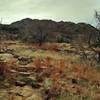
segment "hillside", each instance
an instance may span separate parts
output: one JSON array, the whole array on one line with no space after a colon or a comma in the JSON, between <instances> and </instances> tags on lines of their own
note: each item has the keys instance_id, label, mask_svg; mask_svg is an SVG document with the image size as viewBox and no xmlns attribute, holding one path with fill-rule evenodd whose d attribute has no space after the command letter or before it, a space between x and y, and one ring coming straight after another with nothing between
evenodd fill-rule
<instances>
[{"instance_id":1,"label":"hillside","mask_svg":"<svg viewBox=\"0 0 100 100\"><path fill-rule=\"evenodd\" d=\"M77 24L70 22L62 22L64 21L57 22L50 20L40 20L36 19L32 20L33 19L25 18L27 19L23 19L19 21L13 23L9 25L0 25L0 33L2 37L3 37L3 36L8 38L8 39L12 38L11 39L15 38L13 39L18 39L30 42L32 42L37 41L33 38L40 33L39 32L40 28L42 32L42 33L47 36L47 37L46 41L53 42L58 42L59 40L59 38L63 38L63 42L70 42L74 40L77 41L78 39L79 37L79 39L85 41L83 42L87 42L90 35L91 34L92 34L92 38L97 37L99 33L99 31L94 27L89 24L83 23L77 23Z\"/></svg>"},{"instance_id":2,"label":"hillside","mask_svg":"<svg viewBox=\"0 0 100 100\"><path fill-rule=\"evenodd\" d=\"M20 21L15 22L9 25L0 25L0 100L100 100L100 48L96 48L96 46L92 48L92 45L87 45L86 43L92 42L99 37L99 30L88 24L84 23L80 23L76 24L71 22L57 22L50 20L39 20L35 19L33 20L28 18ZM42 42L42 45L38 45ZM67 43L62 43L62 42L66 42ZM81 44L84 43L84 45ZM74 43L75 45L72 44Z\"/></svg>"}]
</instances>

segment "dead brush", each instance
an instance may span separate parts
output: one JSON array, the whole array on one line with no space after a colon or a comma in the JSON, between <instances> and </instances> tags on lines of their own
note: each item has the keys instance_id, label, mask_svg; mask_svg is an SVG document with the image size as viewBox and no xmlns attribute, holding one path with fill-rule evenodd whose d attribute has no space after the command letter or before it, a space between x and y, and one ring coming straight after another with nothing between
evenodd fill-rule
<instances>
[{"instance_id":1,"label":"dead brush","mask_svg":"<svg viewBox=\"0 0 100 100\"><path fill-rule=\"evenodd\" d=\"M44 62L46 67L49 68L47 67L51 67L52 63L52 58L48 57L46 57Z\"/></svg>"},{"instance_id":2,"label":"dead brush","mask_svg":"<svg viewBox=\"0 0 100 100\"><path fill-rule=\"evenodd\" d=\"M59 72L62 73L64 73L66 66L65 61L61 59L59 62L58 69L59 67Z\"/></svg>"},{"instance_id":3,"label":"dead brush","mask_svg":"<svg viewBox=\"0 0 100 100\"><path fill-rule=\"evenodd\" d=\"M74 64L73 67L73 72L75 73L75 77L79 79L83 79L87 80L91 82L94 82L95 84L95 82L99 83L100 81L100 74L97 70L92 68L89 66L84 65L80 64Z\"/></svg>"},{"instance_id":4,"label":"dead brush","mask_svg":"<svg viewBox=\"0 0 100 100\"><path fill-rule=\"evenodd\" d=\"M51 44L49 48L50 50L59 51L59 46L56 44L53 44L52 46Z\"/></svg>"},{"instance_id":5,"label":"dead brush","mask_svg":"<svg viewBox=\"0 0 100 100\"><path fill-rule=\"evenodd\" d=\"M52 72L51 77L54 81L56 81L63 77L65 72L66 65L64 60L59 60L57 63L57 65L56 63Z\"/></svg>"},{"instance_id":6,"label":"dead brush","mask_svg":"<svg viewBox=\"0 0 100 100\"><path fill-rule=\"evenodd\" d=\"M61 73L59 74L64 73L66 66L65 61L61 59L62 60L59 60L55 66L55 72L57 73Z\"/></svg>"},{"instance_id":7,"label":"dead brush","mask_svg":"<svg viewBox=\"0 0 100 100\"><path fill-rule=\"evenodd\" d=\"M49 67L50 64L51 66L51 59L48 57L44 59L36 58L34 61L34 65L36 66L36 70L45 69Z\"/></svg>"},{"instance_id":8,"label":"dead brush","mask_svg":"<svg viewBox=\"0 0 100 100\"><path fill-rule=\"evenodd\" d=\"M11 71L11 67L12 63L3 61L0 61L0 75L4 77L6 79L11 82L12 81L14 81L15 77L15 73L12 73Z\"/></svg>"},{"instance_id":9,"label":"dead brush","mask_svg":"<svg viewBox=\"0 0 100 100\"><path fill-rule=\"evenodd\" d=\"M36 58L34 61L35 68L36 72L41 70L42 62L41 64L41 59L40 58Z\"/></svg>"},{"instance_id":10,"label":"dead brush","mask_svg":"<svg viewBox=\"0 0 100 100\"><path fill-rule=\"evenodd\" d=\"M59 45L55 43L49 44L44 43L40 48L43 49L56 51L59 51Z\"/></svg>"},{"instance_id":11,"label":"dead brush","mask_svg":"<svg viewBox=\"0 0 100 100\"><path fill-rule=\"evenodd\" d=\"M51 89L46 90L45 93L46 97L45 95L45 100L56 100L57 96L60 95L61 91L62 91L62 89L61 85L57 82L55 83L53 83L51 87L49 88Z\"/></svg>"}]
</instances>

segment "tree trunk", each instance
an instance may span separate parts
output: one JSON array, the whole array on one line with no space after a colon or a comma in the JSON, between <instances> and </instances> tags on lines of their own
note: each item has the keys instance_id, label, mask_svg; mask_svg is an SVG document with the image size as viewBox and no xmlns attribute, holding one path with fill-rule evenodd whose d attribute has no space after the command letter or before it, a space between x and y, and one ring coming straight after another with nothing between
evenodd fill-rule
<instances>
[{"instance_id":1,"label":"tree trunk","mask_svg":"<svg viewBox=\"0 0 100 100\"><path fill-rule=\"evenodd\" d=\"M98 53L98 62L100 62L100 53Z\"/></svg>"},{"instance_id":2,"label":"tree trunk","mask_svg":"<svg viewBox=\"0 0 100 100\"><path fill-rule=\"evenodd\" d=\"M42 42L39 42L39 46L43 45L42 44Z\"/></svg>"}]
</instances>

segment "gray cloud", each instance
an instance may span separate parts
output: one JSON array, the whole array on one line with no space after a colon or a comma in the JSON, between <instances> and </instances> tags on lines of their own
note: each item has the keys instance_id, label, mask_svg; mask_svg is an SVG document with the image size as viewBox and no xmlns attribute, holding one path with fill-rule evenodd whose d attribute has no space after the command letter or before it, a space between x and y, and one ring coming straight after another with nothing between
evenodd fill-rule
<instances>
[{"instance_id":1,"label":"gray cloud","mask_svg":"<svg viewBox=\"0 0 100 100\"><path fill-rule=\"evenodd\" d=\"M62 20L68 21L81 22L91 22L92 18L93 18L94 10L95 9L99 10L100 8L99 9L100 0L0 0L0 17L2 17L4 21L2 22L5 23L10 23L17 20L27 17L30 17L34 19L34 18L45 19L51 19L59 21Z\"/></svg>"}]
</instances>

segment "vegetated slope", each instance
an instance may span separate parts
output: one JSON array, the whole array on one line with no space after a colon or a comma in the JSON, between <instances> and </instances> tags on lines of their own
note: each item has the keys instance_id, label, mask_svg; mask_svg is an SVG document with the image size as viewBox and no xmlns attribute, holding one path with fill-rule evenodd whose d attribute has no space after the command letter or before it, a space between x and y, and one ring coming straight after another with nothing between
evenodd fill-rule
<instances>
[{"instance_id":1,"label":"vegetated slope","mask_svg":"<svg viewBox=\"0 0 100 100\"><path fill-rule=\"evenodd\" d=\"M71 42L73 40L79 40L76 38L81 38L80 41L81 39L86 42L86 40L87 42L90 35L91 34L92 34L92 38L96 37L97 35L98 37L99 31L97 29L89 24L84 23L80 23L76 24L71 22L62 22L64 21L57 22L50 20L41 20L35 19L33 20L29 18L25 18L27 19L23 19L19 21L13 23L9 25L0 25L0 34L3 33L5 33L8 38L7 33L10 33L11 36L15 37L15 39L25 40L26 42L26 40L30 42L34 42L34 34L37 35L41 34L40 33L39 29L40 30L41 28L42 33L47 36L46 42L47 41L57 42L61 42L62 39L62 42Z\"/></svg>"}]
</instances>

